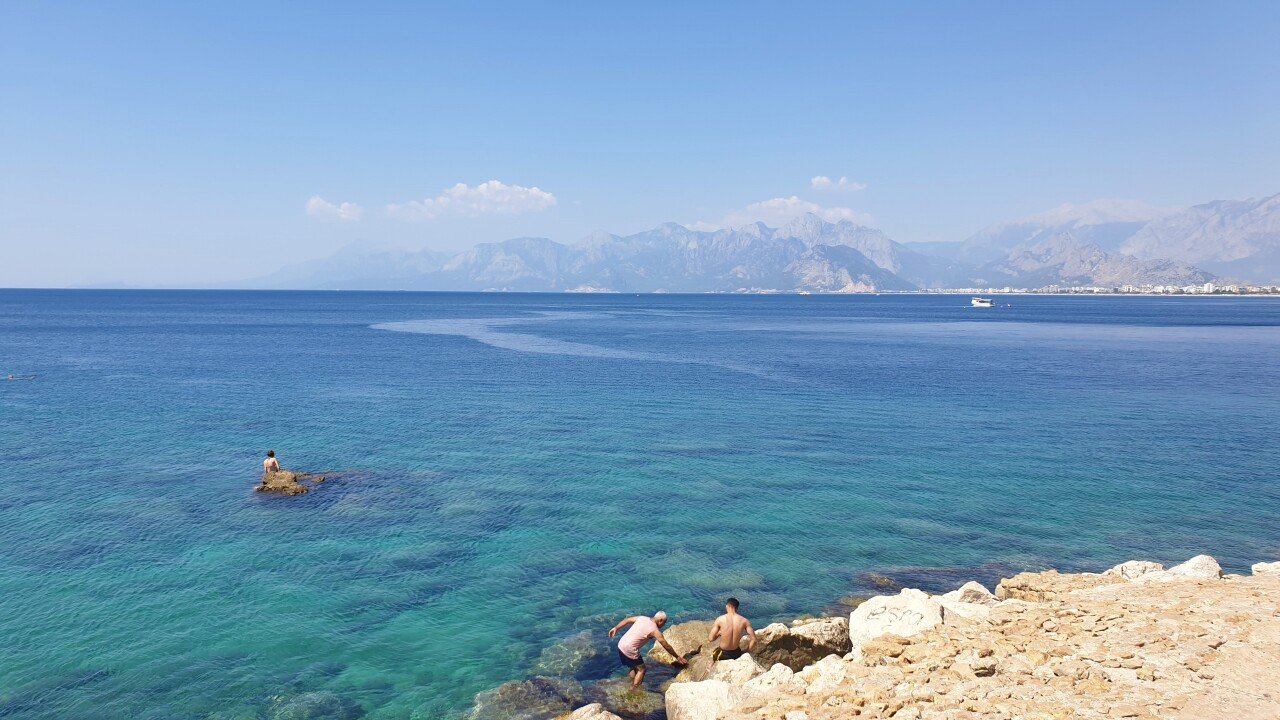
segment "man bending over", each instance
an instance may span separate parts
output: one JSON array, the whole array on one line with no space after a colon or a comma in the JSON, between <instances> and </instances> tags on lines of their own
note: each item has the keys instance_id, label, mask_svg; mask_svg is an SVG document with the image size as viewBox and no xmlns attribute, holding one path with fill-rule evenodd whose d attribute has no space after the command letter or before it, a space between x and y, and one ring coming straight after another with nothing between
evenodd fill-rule
<instances>
[{"instance_id":1,"label":"man bending over","mask_svg":"<svg viewBox=\"0 0 1280 720\"><path fill-rule=\"evenodd\" d=\"M608 636L613 639L621 629L630 623L631 627L619 640L617 648L619 662L628 668L628 675L634 688L639 688L646 674L646 667L642 655L643 648L652 638L676 659L676 665L687 665L686 660L667 641L659 630L667 623L667 614L660 610L653 617L639 616L628 617L609 630Z\"/></svg>"}]
</instances>

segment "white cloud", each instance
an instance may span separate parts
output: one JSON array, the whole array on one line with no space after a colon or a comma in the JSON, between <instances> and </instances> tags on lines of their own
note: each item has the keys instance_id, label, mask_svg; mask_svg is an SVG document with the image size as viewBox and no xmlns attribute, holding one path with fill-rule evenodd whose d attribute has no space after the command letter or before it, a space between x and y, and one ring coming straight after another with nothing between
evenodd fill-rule
<instances>
[{"instance_id":1,"label":"white cloud","mask_svg":"<svg viewBox=\"0 0 1280 720\"><path fill-rule=\"evenodd\" d=\"M699 221L689 224L690 229L701 230L712 230L728 227L738 227L756 222L762 222L769 226L778 227L807 214L811 213L828 222L836 222L847 220L864 225L871 221L871 216L846 207L829 207L801 199L797 195L784 198L780 197L750 204L743 208L729 212L718 224Z\"/></svg>"},{"instance_id":2,"label":"white cloud","mask_svg":"<svg viewBox=\"0 0 1280 720\"><path fill-rule=\"evenodd\" d=\"M312 216L330 218L346 221L357 221L363 216L363 208L357 204L349 202L343 202L339 204L330 203L317 195L311 197L306 204L306 213Z\"/></svg>"},{"instance_id":3,"label":"white cloud","mask_svg":"<svg viewBox=\"0 0 1280 720\"><path fill-rule=\"evenodd\" d=\"M837 180L822 175L811 178L811 186L814 190L823 191L857 192L863 190L868 186L864 183L852 182L844 175Z\"/></svg>"},{"instance_id":4,"label":"white cloud","mask_svg":"<svg viewBox=\"0 0 1280 720\"><path fill-rule=\"evenodd\" d=\"M508 185L496 180L492 180L473 187L463 183L457 184L434 197L397 204L388 204L385 209L389 215L407 220L429 220L448 215L474 217L484 215L503 215L542 211L557 204L557 199L553 194L536 187L526 187L518 185Z\"/></svg>"}]
</instances>

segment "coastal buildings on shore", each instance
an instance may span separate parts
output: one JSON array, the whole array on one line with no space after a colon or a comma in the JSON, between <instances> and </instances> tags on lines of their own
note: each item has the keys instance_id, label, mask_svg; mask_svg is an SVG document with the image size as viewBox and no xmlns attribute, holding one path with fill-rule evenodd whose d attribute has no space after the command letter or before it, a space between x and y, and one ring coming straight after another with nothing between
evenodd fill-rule
<instances>
[{"instance_id":1,"label":"coastal buildings on shore","mask_svg":"<svg viewBox=\"0 0 1280 720\"><path fill-rule=\"evenodd\" d=\"M825 292L800 291L792 293L771 288L739 288L731 294L797 294L802 295L825 294L925 295L992 295L1009 294L1042 295L1050 294L1093 295L1181 295L1214 296L1280 295L1280 285L1217 284L1212 281L1201 284L1183 285L1160 285L1156 284L1107 286L1095 285L1049 285L1041 287L1025 287L1003 286L940 288L895 291L862 289Z\"/></svg>"},{"instance_id":2,"label":"coastal buildings on shore","mask_svg":"<svg viewBox=\"0 0 1280 720\"><path fill-rule=\"evenodd\" d=\"M1212 281L1201 284L1183 285L1135 285L1129 284L1118 286L1078 285L1068 286L1055 284L1037 288L1001 287L931 289L919 292L930 294L1073 294L1096 295L1280 295L1280 285L1257 285L1235 284L1218 285Z\"/></svg>"}]
</instances>

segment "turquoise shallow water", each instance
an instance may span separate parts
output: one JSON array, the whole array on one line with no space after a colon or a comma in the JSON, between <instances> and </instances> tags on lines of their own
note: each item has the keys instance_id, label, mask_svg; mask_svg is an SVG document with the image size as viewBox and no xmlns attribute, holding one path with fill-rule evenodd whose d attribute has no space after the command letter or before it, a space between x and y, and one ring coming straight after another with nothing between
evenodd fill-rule
<instances>
[{"instance_id":1,"label":"turquoise shallow water","mask_svg":"<svg viewBox=\"0 0 1280 720\"><path fill-rule=\"evenodd\" d=\"M679 619L708 616L730 592L758 622L817 611L844 594L866 591L869 571L938 590L1031 567L1098 569L1135 556L1173 562L1207 550L1232 571L1280 554L1280 303L1271 299L1019 297L997 310L969 310L966 298L917 296L799 297L488 295L475 294L0 291L0 375L35 373L35 381L0 382L0 715L19 718L286 718L293 696L339 698L341 717L430 718L466 711L476 692L547 669L539 654L584 630L598 633L622 615L664 608ZM292 469L362 471L303 497L274 499L249 492L268 446ZM612 670L598 662L577 671L587 681Z\"/></svg>"}]
</instances>

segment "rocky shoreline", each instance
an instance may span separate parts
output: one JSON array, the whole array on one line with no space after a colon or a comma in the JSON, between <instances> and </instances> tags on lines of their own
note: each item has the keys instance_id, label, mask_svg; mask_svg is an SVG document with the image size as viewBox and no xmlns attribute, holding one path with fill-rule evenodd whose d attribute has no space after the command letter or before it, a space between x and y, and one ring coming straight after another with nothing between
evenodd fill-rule
<instances>
[{"instance_id":1,"label":"rocky shoreline","mask_svg":"<svg viewBox=\"0 0 1280 720\"><path fill-rule=\"evenodd\" d=\"M632 692L615 679L573 687L573 681L544 678L510 683L480 696L468 719L547 720L832 720L839 718L894 718L900 720L1003 718L1174 718L1186 720L1280 718L1280 562L1255 564L1250 575L1224 575L1215 559L1202 555L1168 569L1151 561L1129 561L1099 573L1024 572L1001 580L993 592L973 581L940 596L912 589L869 598L845 617L811 618L762 628L755 656L710 664L704 622L675 624L665 634L680 653L693 653L691 667L659 676L659 692ZM673 660L659 648L648 655L652 665Z\"/></svg>"}]
</instances>

